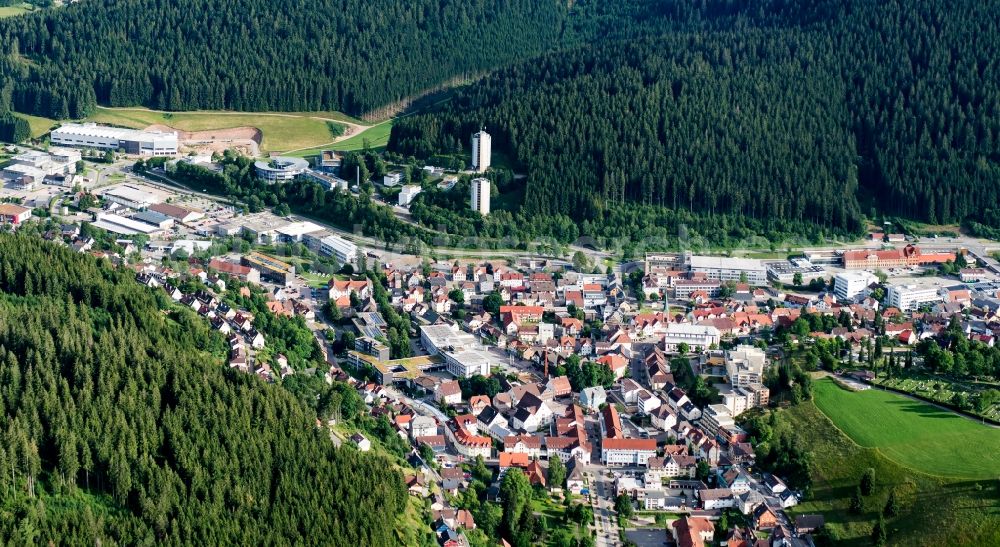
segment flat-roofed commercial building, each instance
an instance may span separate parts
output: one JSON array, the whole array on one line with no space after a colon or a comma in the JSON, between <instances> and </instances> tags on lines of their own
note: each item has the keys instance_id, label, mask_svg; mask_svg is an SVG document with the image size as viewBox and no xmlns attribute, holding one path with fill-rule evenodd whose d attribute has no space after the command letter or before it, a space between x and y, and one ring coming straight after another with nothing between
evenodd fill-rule
<instances>
[{"instance_id":1,"label":"flat-roofed commercial building","mask_svg":"<svg viewBox=\"0 0 1000 547\"><path fill-rule=\"evenodd\" d=\"M151 224L113 214L100 213L93 224L93 226L104 230L122 235L151 235L157 233L162 232L162 229Z\"/></svg>"},{"instance_id":2,"label":"flat-roofed commercial building","mask_svg":"<svg viewBox=\"0 0 1000 547\"><path fill-rule=\"evenodd\" d=\"M421 327L421 341L425 349L432 355L441 355L445 362L448 372L459 378L467 378L477 375L489 376L492 364L499 364L499 360L494 358L479 342L475 336L453 328L448 325L429 325Z\"/></svg>"},{"instance_id":3,"label":"flat-roofed commercial building","mask_svg":"<svg viewBox=\"0 0 1000 547\"><path fill-rule=\"evenodd\" d=\"M376 382L382 385L388 385L398 382L411 381L427 372L441 369L444 361L438 356L420 356L401 359L382 361L376 357L356 350L348 350L348 364L356 370L368 368L374 374Z\"/></svg>"},{"instance_id":4,"label":"flat-roofed commercial building","mask_svg":"<svg viewBox=\"0 0 1000 547\"><path fill-rule=\"evenodd\" d=\"M889 286L887 293L887 305L891 307L895 307L902 311L908 311L917 309L921 306L935 303L943 301L943 297L939 293L939 289L935 287L919 287L915 285L908 285L904 286Z\"/></svg>"},{"instance_id":5,"label":"flat-roofed commercial building","mask_svg":"<svg viewBox=\"0 0 1000 547\"><path fill-rule=\"evenodd\" d=\"M692 255L686 258L686 262L690 271L694 273L703 273L707 279L711 279L723 281L739 281L745 276L746 282L752 285L767 285L766 268L761 260L742 258Z\"/></svg>"},{"instance_id":6,"label":"flat-roofed commercial building","mask_svg":"<svg viewBox=\"0 0 1000 547\"><path fill-rule=\"evenodd\" d=\"M145 209L153 205L163 201L161 197L155 193L136 186L125 184L108 190L103 195L104 199L132 209Z\"/></svg>"},{"instance_id":7,"label":"flat-roofed commercial building","mask_svg":"<svg viewBox=\"0 0 1000 547\"><path fill-rule=\"evenodd\" d=\"M687 345L691 351L705 351L714 345L718 346L721 340L721 333L716 327L709 325L699 325L670 323L664 335L664 350L669 351L676 351L682 343Z\"/></svg>"},{"instance_id":8,"label":"flat-roofed commercial building","mask_svg":"<svg viewBox=\"0 0 1000 547\"><path fill-rule=\"evenodd\" d=\"M54 145L109 150L124 150L126 154L149 156L175 156L178 152L178 132L148 131L102 126L93 123L75 124L65 124L51 132L50 140Z\"/></svg>"},{"instance_id":9,"label":"flat-roofed commercial building","mask_svg":"<svg viewBox=\"0 0 1000 547\"><path fill-rule=\"evenodd\" d=\"M834 279L834 293L837 298L841 300L851 300L859 296L863 295L870 285L878 281L878 278L872 273L865 271L851 271L837 274Z\"/></svg>"},{"instance_id":10,"label":"flat-roofed commercial building","mask_svg":"<svg viewBox=\"0 0 1000 547\"><path fill-rule=\"evenodd\" d=\"M241 258L241 264L259 271L262 278L287 285L291 283L294 278L295 270L293 266L268 255L256 252L245 255Z\"/></svg>"}]
</instances>

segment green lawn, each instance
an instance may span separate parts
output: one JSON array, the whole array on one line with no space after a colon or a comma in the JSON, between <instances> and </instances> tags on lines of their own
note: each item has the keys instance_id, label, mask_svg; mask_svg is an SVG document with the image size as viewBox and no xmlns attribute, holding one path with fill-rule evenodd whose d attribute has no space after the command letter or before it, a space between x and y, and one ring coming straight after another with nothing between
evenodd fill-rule
<instances>
[{"instance_id":1,"label":"green lawn","mask_svg":"<svg viewBox=\"0 0 1000 547\"><path fill-rule=\"evenodd\" d=\"M378 123L365 131L345 140L340 142L333 146L334 149L346 151L359 150L364 149L366 139L370 149L375 149L384 148L387 146L393 123L392 119Z\"/></svg>"},{"instance_id":2,"label":"green lawn","mask_svg":"<svg viewBox=\"0 0 1000 547\"><path fill-rule=\"evenodd\" d=\"M840 429L861 446L877 449L891 459L905 466L936 476L975 479L997 479L1000 475L1000 430L985 426L947 411L888 392L875 389L853 393L828 379L815 383L815 404Z\"/></svg>"},{"instance_id":3,"label":"green lawn","mask_svg":"<svg viewBox=\"0 0 1000 547\"><path fill-rule=\"evenodd\" d=\"M0 18L6 18L28 13L32 8L31 4L25 3L0 7Z\"/></svg>"},{"instance_id":4,"label":"green lawn","mask_svg":"<svg viewBox=\"0 0 1000 547\"><path fill-rule=\"evenodd\" d=\"M835 427L815 405L807 402L780 412L781 427L789 427L811 453L812 491L804 502L790 511L792 519L797 514L822 513L838 545L869 546L871 530L891 491L895 488L901 509L898 516L888 520L890 545L909 546L974 545L1000 545L1000 482L995 478L979 481L936 477L913 471L885 457L880 450L859 446ZM865 498L863 511L859 514L848 512L849 503L864 470L869 468L875 469L876 487L872 495ZM827 402L832 401L825 388L829 381L824 381L817 384L818 397ZM970 448L968 443L956 450Z\"/></svg>"},{"instance_id":5,"label":"green lawn","mask_svg":"<svg viewBox=\"0 0 1000 547\"><path fill-rule=\"evenodd\" d=\"M154 124L161 124L185 131L206 131L240 127L255 127L262 132L261 152L279 152L311 147L320 147L335 140L324 118L348 121L352 119L342 114L330 112L284 113L267 112L263 113L250 113L203 111L165 113L140 108L118 109L98 107L88 121L141 129Z\"/></svg>"}]
</instances>

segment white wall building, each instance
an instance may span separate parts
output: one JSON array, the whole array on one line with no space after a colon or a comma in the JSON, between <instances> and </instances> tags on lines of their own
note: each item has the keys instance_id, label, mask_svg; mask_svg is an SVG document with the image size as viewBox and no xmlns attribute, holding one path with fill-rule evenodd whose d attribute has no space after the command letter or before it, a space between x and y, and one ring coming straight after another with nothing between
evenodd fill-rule
<instances>
[{"instance_id":1,"label":"white wall building","mask_svg":"<svg viewBox=\"0 0 1000 547\"><path fill-rule=\"evenodd\" d=\"M690 272L703 273L709 279L724 281L740 281L741 277L745 275L747 284L756 285L767 285L766 267L762 261L754 259L710 256L699 256L693 255L686 258Z\"/></svg>"},{"instance_id":2,"label":"white wall building","mask_svg":"<svg viewBox=\"0 0 1000 547\"><path fill-rule=\"evenodd\" d=\"M444 358L447 370L454 376L460 378L468 378L478 374L488 377L492 364L501 364L484 347L480 345L476 337L447 325L429 325L420 327L422 345L430 355L440 355Z\"/></svg>"},{"instance_id":3,"label":"white wall building","mask_svg":"<svg viewBox=\"0 0 1000 547\"><path fill-rule=\"evenodd\" d=\"M304 159L284 156L279 156L264 160L256 161L254 165L257 177L270 183L277 183L290 181L305 173L309 166L308 162Z\"/></svg>"},{"instance_id":4,"label":"white wall building","mask_svg":"<svg viewBox=\"0 0 1000 547\"><path fill-rule=\"evenodd\" d=\"M862 296L870 285L877 281L877 277L872 273L865 271L851 271L837 274L834 279L834 293L837 298L841 300L851 300L859 296Z\"/></svg>"},{"instance_id":5,"label":"white wall building","mask_svg":"<svg viewBox=\"0 0 1000 547\"><path fill-rule=\"evenodd\" d=\"M725 361L726 371L730 384L735 387L744 387L763 383L764 370L766 366L766 356L763 350L753 346L741 345L725 353Z\"/></svg>"},{"instance_id":6,"label":"white wall building","mask_svg":"<svg viewBox=\"0 0 1000 547\"><path fill-rule=\"evenodd\" d=\"M152 205L162 202L162 198L158 195L139 187L125 184L111 189L105 192L103 196L105 200L133 209L145 209Z\"/></svg>"},{"instance_id":7,"label":"white wall building","mask_svg":"<svg viewBox=\"0 0 1000 547\"><path fill-rule=\"evenodd\" d=\"M398 205L404 207L408 207L412 201L423 189L418 185L404 185L402 188L398 196Z\"/></svg>"},{"instance_id":8,"label":"white wall building","mask_svg":"<svg viewBox=\"0 0 1000 547\"><path fill-rule=\"evenodd\" d=\"M333 257L339 262L344 264L353 262L357 258L358 249L355 244L340 237L335 235L330 235L320 240L320 254Z\"/></svg>"},{"instance_id":9,"label":"white wall building","mask_svg":"<svg viewBox=\"0 0 1000 547\"><path fill-rule=\"evenodd\" d=\"M676 351L681 343L686 343L691 351L704 351L714 344L717 346L720 342L721 338L720 332L716 327L708 325L696 325L684 323L671 323L668 326L664 335L664 349L667 351Z\"/></svg>"},{"instance_id":10,"label":"white wall building","mask_svg":"<svg viewBox=\"0 0 1000 547\"><path fill-rule=\"evenodd\" d=\"M481 173L486 171L490 167L491 159L491 136L483 130L472 135L472 164L473 170Z\"/></svg>"},{"instance_id":11,"label":"white wall building","mask_svg":"<svg viewBox=\"0 0 1000 547\"><path fill-rule=\"evenodd\" d=\"M54 145L109 150L123 150L128 154L148 156L175 156L178 151L178 132L144 131L112 127L100 126L93 123L75 124L65 124L51 132L50 140Z\"/></svg>"},{"instance_id":12,"label":"white wall building","mask_svg":"<svg viewBox=\"0 0 1000 547\"><path fill-rule=\"evenodd\" d=\"M916 309L925 304L931 304L940 302L944 299L939 295L937 287L920 287L913 285L907 285L905 286L892 286L888 288L886 301L888 306L897 308L903 311L907 311Z\"/></svg>"},{"instance_id":13,"label":"white wall building","mask_svg":"<svg viewBox=\"0 0 1000 547\"><path fill-rule=\"evenodd\" d=\"M656 439L630 439L606 438L602 440L601 453L601 459L603 464L611 466L647 466L650 458L657 457Z\"/></svg>"},{"instance_id":14,"label":"white wall building","mask_svg":"<svg viewBox=\"0 0 1000 547\"><path fill-rule=\"evenodd\" d=\"M471 180L471 198L470 205L472 209L485 216L490 213L490 181L485 178L479 178Z\"/></svg>"}]
</instances>

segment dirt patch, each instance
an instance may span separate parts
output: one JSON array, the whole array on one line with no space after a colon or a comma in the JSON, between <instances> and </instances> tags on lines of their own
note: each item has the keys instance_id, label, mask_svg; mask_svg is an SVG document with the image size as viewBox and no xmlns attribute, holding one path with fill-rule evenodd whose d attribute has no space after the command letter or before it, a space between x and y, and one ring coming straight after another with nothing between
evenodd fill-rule
<instances>
[{"instance_id":1,"label":"dirt patch","mask_svg":"<svg viewBox=\"0 0 1000 547\"><path fill-rule=\"evenodd\" d=\"M146 128L147 131L177 131L180 147L182 153L194 152L198 154L220 152L231 149L245 155L255 157L260 155L260 146L263 134L260 129L253 127L244 127L199 131L185 131L160 124L155 124Z\"/></svg>"}]
</instances>

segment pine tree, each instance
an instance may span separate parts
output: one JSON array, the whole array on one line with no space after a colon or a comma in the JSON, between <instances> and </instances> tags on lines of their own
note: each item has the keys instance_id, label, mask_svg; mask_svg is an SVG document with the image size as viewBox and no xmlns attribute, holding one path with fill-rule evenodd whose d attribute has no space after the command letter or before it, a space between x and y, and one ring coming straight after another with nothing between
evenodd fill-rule
<instances>
[{"instance_id":1,"label":"pine tree","mask_svg":"<svg viewBox=\"0 0 1000 547\"><path fill-rule=\"evenodd\" d=\"M891 490L885 506L882 513L885 518L891 518L897 516L899 513L899 507L896 494L896 489Z\"/></svg>"}]
</instances>

